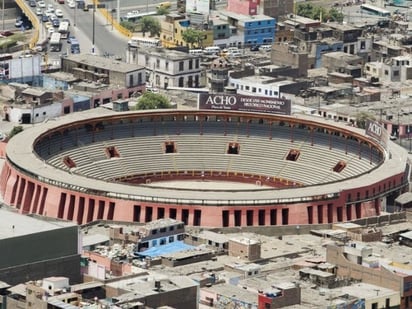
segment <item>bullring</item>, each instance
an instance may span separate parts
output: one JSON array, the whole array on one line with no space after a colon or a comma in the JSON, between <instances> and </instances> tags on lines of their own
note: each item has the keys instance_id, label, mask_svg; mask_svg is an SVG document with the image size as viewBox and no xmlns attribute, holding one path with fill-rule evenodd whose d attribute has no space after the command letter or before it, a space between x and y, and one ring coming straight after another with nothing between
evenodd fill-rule
<instances>
[{"instance_id":1,"label":"bullring","mask_svg":"<svg viewBox=\"0 0 412 309\"><path fill-rule=\"evenodd\" d=\"M177 110L117 113L101 108L54 119L28 129L12 138L8 143L0 188L6 204L12 205L22 213L33 213L75 221L81 224L100 219L136 222L146 222L165 217L181 220L187 225L210 227L265 226L338 222L377 215L400 194L406 191L408 186L409 165L406 151L392 142L385 147L362 131L345 124L303 116L288 116L230 111L194 110ZM161 183L169 180L222 183L222 188L164 188ZM255 187L249 189L224 187L224 181L248 183Z\"/></svg>"}]
</instances>

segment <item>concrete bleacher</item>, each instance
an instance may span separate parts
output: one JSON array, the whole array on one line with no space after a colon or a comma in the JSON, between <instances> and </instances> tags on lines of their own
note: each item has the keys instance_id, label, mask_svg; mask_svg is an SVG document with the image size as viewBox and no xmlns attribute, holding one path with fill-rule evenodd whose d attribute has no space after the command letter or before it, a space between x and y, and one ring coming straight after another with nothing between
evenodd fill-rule
<instances>
[{"instance_id":1,"label":"concrete bleacher","mask_svg":"<svg viewBox=\"0 0 412 309\"><path fill-rule=\"evenodd\" d=\"M235 172L268 177L277 177L308 185L341 180L367 172L379 164L382 156L377 150L372 149L372 161L369 147L355 140L316 131L311 134L307 128L293 128L283 125L273 125L257 123L241 123L214 119L213 121L203 121L200 125L198 121L163 122L150 121L119 124L115 126L107 125L95 132L91 132L84 129L70 132L65 135L54 134L50 140L45 140L36 145L36 151L43 156L49 164L61 169L69 169L63 162L64 156L69 156L77 165L71 171L88 177L109 180L130 176L142 175L161 172L200 171ZM301 153L297 161L289 161L285 159L291 149L296 149ZM233 155L227 153L230 142L239 143L239 154ZM116 147L120 158L108 158L106 149L110 146ZM165 142L174 142L176 153L165 153ZM333 168L340 161L344 161L347 166L339 173L333 172ZM359 149L361 149L361 156L359 159Z\"/></svg>"}]
</instances>

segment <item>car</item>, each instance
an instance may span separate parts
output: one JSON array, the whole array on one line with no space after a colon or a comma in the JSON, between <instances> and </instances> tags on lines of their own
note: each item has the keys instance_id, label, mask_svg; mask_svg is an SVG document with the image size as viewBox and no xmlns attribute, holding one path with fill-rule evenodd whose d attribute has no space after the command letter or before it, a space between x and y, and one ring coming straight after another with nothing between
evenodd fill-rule
<instances>
[{"instance_id":1,"label":"car","mask_svg":"<svg viewBox=\"0 0 412 309\"><path fill-rule=\"evenodd\" d=\"M70 20L66 18L65 18L60 21L65 22L67 22L70 27Z\"/></svg>"},{"instance_id":2,"label":"car","mask_svg":"<svg viewBox=\"0 0 412 309\"><path fill-rule=\"evenodd\" d=\"M50 22L51 21L56 20L58 20L58 17L54 14L50 14L49 17Z\"/></svg>"},{"instance_id":3,"label":"car","mask_svg":"<svg viewBox=\"0 0 412 309\"><path fill-rule=\"evenodd\" d=\"M46 7L46 3L43 1L39 1L37 4L38 7L41 8L45 8Z\"/></svg>"},{"instance_id":4,"label":"car","mask_svg":"<svg viewBox=\"0 0 412 309\"><path fill-rule=\"evenodd\" d=\"M74 9L76 6L75 2L73 1L68 1L67 3L69 7L70 8Z\"/></svg>"},{"instance_id":5,"label":"car","mask_svg":"<svg viewBox=\"0 0 412 309\"><path fill-rule=\"evenodd\" d=\"M45 21L44 25L46 29L53 28L52 22L50 21L46 22Z\"/></svg>"},{"instance_id":6,"label":"car","mask_svg":"<svg viewBox=\"0 0 412 309\"><path fill-rule=\"evenodd\" d=\"M62 18L63 16L63 14L62 10L58 9L55 10L55 14L58 18Z\"/></svg>"},{"instance_id":7,"label":"car","mask_svg":"<svg viewBox=\"0 0 412 309\"><path fill-rule=\"evenodd\" d=\"M30 0L29 5L31 7L36 7L36 1L34 0Z\"/></svg>"},{"instance_id":8,"label":"car","mask_svg":"<svg viewBox=\"0 0 412 309\"><path fill-rule=\"evenodd\" d=\"M66 2L63 0L58 0L59 5L60 4L64 4Z\"/></svg>"},{"instance_id":9,"label":"car","mask_svg":"<svg viewBox=\"0 0 412 309\"><path fill-rule=\"evenodd\" d=\"M15 26L16 27L20 28L20 26L21 28L23 24L23 20L21 19L16 19Z\"/></svg>"},{"instance_id":10,"label":"car","mask_svg":"<svg viewBox=\"0 0 412 309\"><path fill-rule=\"evenodd\" d=\"M54 19L53 21L52 19L52 23L53 27L58 28L60 25L60 21L58 19Z\"/></svg>"},{"instance_id":11,"label":"car","mask_svg":"<svg viewBox=\"0 0 412 309\"><path fill-rule=\"evenodd\" d=\"M32 21L27 20L25 21L23 21L23 25L22 26L25 30L29 30L33 28L33 26L31 22Z\"/></svg>"},{"instance_id":12,"label":"car","mask_svg":"<svg viewBox=\"0 0 412 309\"><path fill-rule=\"evenodd\" d=\"M51 27L47 29L48 37L50 37L52 33L56 32L54 31L56 30L52 27Z\"/></svg>"},{"instance_id":13,"label":"car","mask_svg":"<svg viewBox=\"0 0 412 309\"><path fill-rule=\"evenodd\" d=\"M41 22L45 23L49 21L49 16L48 16L44 14L41 16Z\"/></svg>"},{"instance_id":14,"label":"car","mask_svg":"<svg viewBox=\"0 0 412 309\"><path fill-rule=\"evenodd\" d=\"M52 4L48 4L47 6L47 10L50 12L54 13L54 6Z\"/></svg>"},{"instance_id":15,"label":"car","mask_svg":"<svg viewBox=\"0 0 412 309\"><path fill-rule=\"evenodd\" d=\"M7 31L1 31L0 33L0 37L8 37L14 35L14 32L6 30Z\"/></svg>"},{"instance_id":16,"label":"car","mask_svg":"<svg viewBox=\"0 0 412 309\"><path fill-rule=\"evenodd\" d=\"M260 49L259 45L255 45L250 47L250 51L259 51Z\"/></svg>"},{"instance_id":17,"label":"car","mask_svg":"<svg viewBox=\"0 0 412 309\"><path fill-rule=\"evenodd\" d=\"M68 44L71 44L72 41L77 39L74 37L76 36L68 36L67 41Z\"/></svg>"},{"instance_id":18,"label":"car","mask_svg":"<svg viewBox=\"0 0 412 309\"><path fill-rule=\"evenodd\" d=\"M38 7L36 8L36 12L35 12L37 16L39 16L43 15L42 9Z\"/></svg>"}]
</instances>

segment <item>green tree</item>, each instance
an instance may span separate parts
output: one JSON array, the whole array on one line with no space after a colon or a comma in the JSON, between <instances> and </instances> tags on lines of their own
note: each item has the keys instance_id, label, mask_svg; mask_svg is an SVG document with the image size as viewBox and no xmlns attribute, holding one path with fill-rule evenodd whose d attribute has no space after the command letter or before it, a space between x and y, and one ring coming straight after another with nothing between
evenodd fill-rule
<instances>
[{"instance_id":1,"label":"green tree","mask_svg":"<svg viewBox=\"0 0 412 309\"><path fill-rule=\"evenodd\" d=\"M138 103L135 107L136 110L140 110L159 109L170 108L172 107L168 98L159 93L145 92L139 99Z\"/></svg>"},{"instance_id":2,"label":"green tree","mask_svg":"<svg viewBox=\"0 0 412 309\"><path fill-rule=\"evenodd\" d=\"M14 136L23 131L23 127L21 126L14 126L12 130L9 132L8 137L10 139Z\"/></svg>"},{"instance_id":3,"label":"green tree","mask_svg":"<svg viewBox=\"0 0 412 309\"><path fill-rule=\"evenodd\" d=\"M159 21L154 18L150 16L145 16L140 20L141 30L143 32L143 36L145 36L146 33L150 33L150 36L155 36L160 35L161 27Z\"/></svg>"},{"instance_id":4,"label":"green tree","mask_svg":"<svg viewBox=\"0 0 412 309\"><path fill-rule=\"evenodd\" d=\"M134 23L130 21L121 21L120 24L122 27L132 32L135 32L135 29L137 25Z\"/></svg>"},{"instance_id":5,"label":"green tree","mask_svg":"<svg viewBox=\"0 0 412 309\"><path fill-rule=\"evenodd\" d=\"M160 15L165 15L169 13L169 9L165 7L161 7L157 8L157 14Z\"/></svg>"},{"instance_id":6,"label":"green tree","mask_svg":"<svg viewBox=\"0 0 412 309\"><path fill-rule=\"evenodd\" d=\"M310 16L313 16L313 10L314 8L312 4L308 3L299 3L296 8L296 14L300 16L308 17L309 18L313 18Z\"/></svg>"},{"instance_id":7,"label":"green tree","mask_svg":"<svg viewBox=\"0 0 412 309\"><path fill-rule=\"evenodd\" d=\"M192 28L189 28L183 32L182 35L183 40L190 46L188 47L195 47L193 46L200 47L201 47L204 36L203 32L201 30L197 30Z\"/></svg>"},{"instance_id":8,"label":"green tree","mask_svg":"<svg viewBox=\"0 0 412 309\"><path fill-rule=\"evenodd\" d=\"M375 120L375 118L373 114L363 111L356 114L356 126L360 128L365 129L366 127L366 123L368 119L371 120Z\"/></svg>"},{"instance_id":9,"label":"green tree","mask_svg":"<svg viewBox=\"0 0 412 309\"><path fill-rule=\"evenodd\" d=\"M343 13L342 13L335 8L331 8L328 13L328 19L331 21L339 22L339 23L343 22L344 17Z\"/></svg>"}]
</instances>

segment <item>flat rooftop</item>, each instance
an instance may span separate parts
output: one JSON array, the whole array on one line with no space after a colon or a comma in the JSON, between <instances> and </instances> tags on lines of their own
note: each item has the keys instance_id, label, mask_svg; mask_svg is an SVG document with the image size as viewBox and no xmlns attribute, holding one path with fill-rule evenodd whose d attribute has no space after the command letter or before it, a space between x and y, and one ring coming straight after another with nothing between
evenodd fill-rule
<instances>
[{"instance_id":1,"label":"flat rooftop","mask_svg":"<svg viewBox=\"0 0 412 309\"><path fill-rule=\"evenodd\" d=\"M144 67L136 64L132 64L116 60L109 58L102 57L89 54L71 54L63 58L72 61L89 65L89 66L101 68L117 72L124 72L122 73L132 72L138 70L143 70Z\"/></svg>"},{"instance_id":2,"label":"flat rooftop","mask_svg":"<svg viewBox=\"0 0 412 309\"><path fill-rule=\"evenodd\" d=\"M61 221L57 221L46 219L44 220L21 214L4 209L0 207L0 239L4 239L17 237L37 233L54 230L70 226L76 226L76 224L71 222Z\"/></svg>"}]
</instances>

